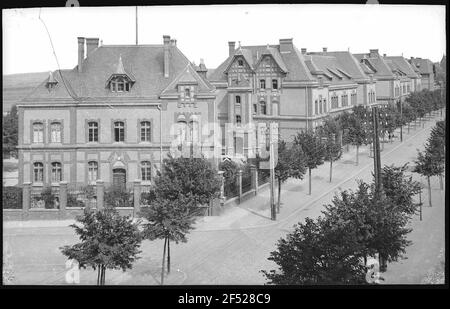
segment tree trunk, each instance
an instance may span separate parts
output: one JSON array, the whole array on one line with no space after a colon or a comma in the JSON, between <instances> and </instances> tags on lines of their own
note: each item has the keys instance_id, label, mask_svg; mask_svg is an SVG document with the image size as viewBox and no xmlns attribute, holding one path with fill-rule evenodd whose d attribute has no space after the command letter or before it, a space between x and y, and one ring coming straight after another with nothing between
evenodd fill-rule
<instances>
[{"instance_id":1,"label":"tree trunk","mask_svg":"<svg viewBox=\"0 0 450 309\"><path fill-rule=\"evenodd\" d=\"M277 209L277 213L280 213L281 196L281 182L279 178L278 179L278 195L277 199L278 197Z\"/></svg>"},{"instance_id":2,"label":"tree trunk","mask_svg":"<svg viewBox=\"0 0 450 309\"><path fill-rule=\"evenodd\" d=\"M162 263L161 280L161 285L163 285L164 279L165 262L166 247L167 243L167 236L164 241L164 245L163 254Z\"/></svg>"},{"instance_id":3,"label":"tree trunk","mask_svg":"<svg viewBox=\"0 0 450 309\"><path fill-rule=\"evenodd\" d=\"M333 160L330 160L330 176L329 180L330 178L330 184L332 181L332 164Z\"/></svg>"},{"instance_id":4,"label":"tree trunk","mask_svg":"<svg viewBox=\"0 0 450 309\"><path fill-rule=\"evenodd\" d=\"M309 168L309 195L311 195L311 168Z\"/></svg>"},{"instance_id":5,"label":"tree trunk","mask_svg":"<svg viewBox=\"0 0 450 309\"><path fill-rule=\"evenodd\" d=\"M97 271L98 272L97 275L97 285L100 285L100 280L101 268L102 267L98 266Z\"/></svg>"},{"instance_id":6,"label":"tree trunk","mask_svg":"<svg viewBox=\"0 0 450 309\"><path fill-rule=\"evenodd\" d=\"M440 190L443 190L443 176L442 175L443 174L439 175L440 186Z\"/></svg>"},{"instance_id":7,"label":"tree trunk","mask_svg":"<svg viewBox=\"0 0 450 309\"><path fill-rule=\"evenodd\" d=\"M100 281L100 285L103 285L101 286L105 285L105 267L103 264L100 266L101 270Z\"/></svg>"},{"instance_id":8,"label":"tree trunk","mask_svg":"<svg viewBox=\"0 0 450 309\"><path fill-rule=\"evenodd\" d=\"M359 165L359 145L356 145L356 165Z\"/></svg>"},{"instance_id":9,"label":"tree trunk","mask_svg":"<svg viewBox=\"0 0 450 309\"><path fill-rule=\"evenodd\" d=\"M429 206L432 207L431 191L430 177L428 175L427 180L428 184L429 198Z\"/></svg>"},{"instance_id":10,"label":"tree trunk","mask_svg":"<svg viewBox=\"0 0 450 309\"><path fill-rule=\"evenodd\" d=\"M170 240L168 237L167 242L167 274L170 274Z\"/></svg>"}]
</instances>

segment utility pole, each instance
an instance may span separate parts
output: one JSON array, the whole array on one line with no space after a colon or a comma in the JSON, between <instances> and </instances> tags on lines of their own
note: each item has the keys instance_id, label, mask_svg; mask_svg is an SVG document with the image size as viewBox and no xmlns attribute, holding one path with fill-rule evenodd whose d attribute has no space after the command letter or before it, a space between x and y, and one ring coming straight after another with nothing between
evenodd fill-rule
<instances>
[{"instance_id":1,"label":"utility pole","mask_svg":"<svg viewBox=\"0 0 450 309\"><path fill-rule=\"evenodd\" d=\"M270 154L269 160L270 176L270 200L271 216L271 220L276 220L276 211L274 193L274 182L275 178L274 171L274 150L273 139L274 129L272 125L272 123L270 123L269 128L269 132Z\"/></svg>"},{"instance_id":2,"label":"utility pole","mask_svg":"<svg viewBox=\"0 0 450 309\"><path fill-rule=\"evenodd\" d=\"M401 124L400 131L400 141L403 142L403 131L402 133L403 125L403 117L402 104L403 106L401 99L400 102L400 115L401 115L400 119L401 123L399 124Z\"/></svg>"},{"instance_id":3,"label":"utility pole","mask_svg":"<svg viewBox=\"0 0 450 309\"><path fill-rule=\"evenodd\" d=\"M136 45L138 45L138 8L136 5L135 12L136 28Z\"/></svg>"},{"instance_id":4,"label":"utility pole","mask_svg":"<svg viewBox=\"0 0 450 309\"><path fill-rule=\"evenodd\" d=\"M376 106L372 107L373 127L373 139L374 163L375 185L377 193L377 195L381 193L382 188L381 177L381 168L380 147L378 130L379 120L378 108L379 107Z\"/></svg>"}]
</instances>

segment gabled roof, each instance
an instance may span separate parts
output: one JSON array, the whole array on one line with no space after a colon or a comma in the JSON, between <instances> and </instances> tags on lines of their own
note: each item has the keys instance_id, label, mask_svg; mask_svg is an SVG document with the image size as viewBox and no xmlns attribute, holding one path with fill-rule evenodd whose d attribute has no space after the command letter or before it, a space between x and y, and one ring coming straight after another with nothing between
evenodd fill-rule
<instances>
[{"instance_id":1,"label":"gabled roof","mask_svg":"<svg viewBox=\"0 0 450 309\"><path fill-rule=\"evenodd\" d=\"M326 54L336 58L339 64L343 74L349 76L354 79L358 79L362 80L370 78L366 74L373 74L373 71L367 68L367 72L363 69L360 62L348 51L327 51Z\"/></svg>"},{"instance_id":2,"label":"gabled roof","mask_svg":"<svg viewBox=\"0 0 450 309\"><path fill-rule=\"evenodd\" d=\"M417 78L419 77L412 66L411 65L404 57L400 56L386 56L388 57L384 57L384 58L386 62L390 61L395 67L397 69L404 73L407 76L411 78Z\"/></svg>"},{"instance_id":3,"label":"gabled roof","mask_svg":"<svg viewBox=\"0 0 450 309\"><path fill-rule=\"evenodd\" d=\"M233 61L236 54L243 55L252 69L254 69L263 55L270 54L283 72L287 72L286 79L288 81L312 81L316 80L309 71L305 63L304 57L295 46L293 52L287 53L279 53L279 45L259 45L257 46L242 46L236 50L235 54L229 57L212 72L208 76L208 80L215 82L221 81L226 82L227 80L226 71Z\"/></svg>"},{"instance_id":4,"label":"gabled roof","mask_svg":"<svg viewBox=\"0 0 450 309\"><path fill-rule=\"evenodd\" d=\"M358 61L362 62L367 66L370 68L375 70L374 76L377 78L394 78L394 75L390 67L389 67L381 56L375 56L371 57L370 54L353 54Z\"/></svg>"},{"instance_id":5,"label":"gabled roof","mask_svg":"<svg viewBox=\"0 0 450 309\"><path fill-rule=\"evenodd\" d=\"M177 84L193 85L198 85L198 92L210 92L214 91L214 87L208 81L203 79L196 71L194 65L188 63L184 70L178 74L175 78L166 88L161 91L161 95L168 94L173 94L178 93Z\"/></svg>"},{"instance_id":6,"label":"gabled roof","mask_svg":"<svg viewBox=\"0 0 450 309\"><path fill-rule=\"evenodd\" d=\"M411 58L410 61L417 67L421 74L433 74L433 64L429 59L417 58Z\"/></svg>"},{"instance_id":7,"label":"gabled roof","mask_svg":"<svg viewBox=\"0 0 450 309\"><path fill-rule=\"evenodd\" d=\"M36 87L26 100L31 101L35 99L69 99L76 97L85 100L92 98L126 98L139 97L157 99L162 91L183 71L190 62L174 44L169 47L169 78L164 78L164 45L103 45L94 50L82 63L83 72L79 73L77 67L70 70L54 71L53 76L60 85L50 92L45 87L45 82ZM113 73L121 73L125 73L136 81L130 91L118 94L112 92L104 86Z\"/></svg>"},{"instance_id":8,"label":"gabled roof","mask_svg":"<svg viewBox=\"0 0 450 309\"><path fill-rule=\"evenodd\" d=\"M307 66L310 70L311 74L316 75L325 75L330 81L332 85L347 84L355 82L352 77L350 73L347 73L345 69L334 55L330 55L327 51L327 54L318 52L320 53L308 53L305 57Z\"/></svg>"}]
</instances>

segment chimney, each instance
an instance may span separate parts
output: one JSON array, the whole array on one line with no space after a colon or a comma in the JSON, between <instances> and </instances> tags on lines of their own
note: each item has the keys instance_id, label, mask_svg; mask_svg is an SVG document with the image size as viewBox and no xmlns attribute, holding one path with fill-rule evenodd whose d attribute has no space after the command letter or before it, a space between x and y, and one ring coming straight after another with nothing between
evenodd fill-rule
<instances>
[{"instance_id":1,"label":"chimney","mask_svg":"<svg viewBox=\"0 0 450 309\"><path fill-rule=\"evenodd\" d=\"M169 54L170 40L170 36L168 35L163 35L164 51L164 77L167 78L169 77Z\"/></svg>"},{"instance_id":2,"label":"chimney","mask_svg":"<svg viewBox=\"0 0 450 309\"><path fill-rule=\"evenodd\" d=\"M281 39L279 40L280 52L290 53L293 49L293 39L291 38L289 39Z\"/></svg>"},{"instance_id":3,"label":"chimney","mask_svg":"<svg viewBox=\"0 0 450 309\"><path fill-rule=\"evenodd\" d=\"M170 42L171 47L172 46L176 46L176 44L177 40L175 39L171 39Z\"/></svg>"},{"instance_id":4,"label":"chimney","mask_svg":"<svg viewBox=\"0 0 450 309\"><path fill-rule=\"evenodd\" d=\"M307 53L307 49L305 48L301 48L301 52L302 54L306 54Z\"/></svg>"},{"instance_id":5,"label":"chimney","mask_svg":"<svg viewBox=\"0 0 450 309\"><path fill-rule=\"evenodd\" d=\"M82 71L82 63L84 59L85 49L85 38L83 37L78 37L78 72L81 73Z\"/></svg>"},{"instance_id":6,"label":"chimney","mask_svg":"<svg viewBox=\"0 0 450 309\"><path fill-rule=\"evenodd\" d=\"M200 59L200 63L198 67L197 68L197 73L205 79L206 79L207 71L208 71L204 63L204 59Z\"/></svg>"},{"instance_id":7,"label":"chimney","mask_svg":"<svg viewBox=\"0 0 450 309\"><path fill-rule=\"evenodd\" d=\"M327 53L327 47L323 47L323 53Z\"/></svg>"},{"instance_id":8,"label":"chimney","mask_svg":"<svg viewBox=\"0 0 450 309\"><path fill-rule=\"evenodd\" d=\"M379 56L378 49L371 49L369 50L370 54L369 52L370 57L377 57Z\"/></svg>"},{"instance_id":9,"label":"chimney","mask_svg":"<svg viewBox=\"0 0 450 309\"><path fill-rule=\"evenodd\" d=\"M98 48L99 44L99 38L86 38L86 57L90 57L89 56L96 48Z\"/></svg>"},{"instance_id":10,"label":"chimney","mask_svg":"<svg viewBox=\"0 0 450 309\"><path fill-rule=\"evenodd\" d=\"M383 57L386 57L386 54L384 52Z\"/></svg>"},{"instance_id":11,"label":"chimney","mask_svg":"<svg viewBox=\"0 0 450 309\"><path fill-rule=\"evenodd\" d=\"M229 57L233 55L234 55L235 51L235 43L234 41L230 41L228 42L229 48Z\"/></svg>"}]
</instances>

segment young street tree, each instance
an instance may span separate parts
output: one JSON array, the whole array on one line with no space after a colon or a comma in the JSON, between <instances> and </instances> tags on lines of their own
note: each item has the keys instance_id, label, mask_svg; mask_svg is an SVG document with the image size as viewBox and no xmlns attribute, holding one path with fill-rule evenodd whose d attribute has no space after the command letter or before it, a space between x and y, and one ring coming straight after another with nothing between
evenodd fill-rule
<instances>
[{"instance_id":1,"label":"young street tree","mask_svg":"<svg viewBox=\"0 0 450 309\"><path fill-rule=\"evenodd\" d=\"M174 158L170 156L164 160L162 173L155 178L155 191L156 195L162 198L170 200L177 200L181 194L185 196L190 195L198 205L208 205L211 199L218 197L220 193L221 182L217 171L207 159L203 158Z\"/></svg>"},{"instance_id":2,"label":"young street tree","mask_svg":"<svg viewBox=\"0 0 450 309\"><path fill-rule=\"evenodd\" d=\"M179 194L178 198L170 200L159 197L152 201L150 205L142 210L142 215L148 222L144 224L144 229L143 233L145 238L151 240L161 239L164 240L163 254L161 276L161 286L164 282L164 277L166 254L167 251L167 273L170 274L170 241L174 241L176 244L187 241L186 234L193 229L193 225L196 217L200 214L200 209L196 204L196 199L191 195L183 195Z\"/></svg>"},{"instance_id":3,"label":"young street tree","mask_svg":"<svg viewBox=\"0 0 450 309\"><path fill-rule=\"evenodd\" d=\"M356 165L360 164L359 163L359 147L368 143L370 139L371 135L371 129L369 123L366 118L358 116L359 114L353 113L349 118L348 139L351 144L356 146Z\"/></svg>"},{"instance_id":4,"label":"young street tree","mask_svg":"<svg viewBox=\"0 0 450 309\"><path fill-rule=\"evenodd\" d=\"M97 285L105 285L105 279L106 269L121 269L125 271L132 268L132 264L138 257L140 244L142 239L141 234L138 228L138 223L133 223L132 219L125 216L121 216L113 207L108 207L100 211L85 210L83 215L77 218L78 224L71 225L79 236L81 242L71 246L65 246L60 248L62 253L70 259L76 260L81 268L91 267L97 271Z\"/></svg>"},{"instance_id":5,"label":"young street tree","mask_svg":"<svg viewBox=\"0 0 450 309\"><path fill-rule=\"evenodd\" d=\"M278 270L261 271L269 281L268 284L285 285L291 285L364 284L365 272L364 268L358 256L353 255L354 249L353 244L348 242L349 238L345 233L335 234L334 227L321 217L315 220L306 217L305 223L300 223L294 226L294 231L288 234L285 239L279 239L277 246L277 250L270 253L269 259L278 265Z\"/></svg>"},{"instance_id":6,"label":"young street tree","mask_svg":"<svg viewBox=\"0 0 450 309\"><path fill-rule=\"evenodd\" d=\"M440 182L440 189L443 190L443 180L442 178L445 167L445 121L438 121L434 127L433 127L427 142L426 148L426 152L430 154L438 167L443 172L438 175Z\"/></svg>"},{"instance_id":7,"label":"young street tree","mask_svg":"<svg viewBox=\"0 0 450 309\"><path fill-rule=\"evenodd\" d=\"M419 151L417 158L415 161L415 165L414 172L416 172L427 178L429 203L430 208L432 205L431 190L431 186L430 177L440 175L443 173L443 167L440 163L436 161L434 157L431 153L427 151L423 152Z\"/></svg>"},{"instance_id":8,"label":"young street tree","mask_svg":"<svg viewBox=\"0 0 450 309\"><path fill-rule=\"evenodd\" d=\"M295 144L300 146L305 158L306 167L308 168L309 178L309 195L311 195L311 170L321 165L324 161L325 151L325 147L321 142L319 136L315 133L311 131L304 131L297 134L294 139L294 144Z\"/></svg>"},{"instance_id":9,"label":"young street tree","mask_svg":"<svg viewBox=\"0 0 450 309\"><path fill-rule=\"evenodd\" d=\"M7 157L11 154L17 154L16 146L18 145L18 114L16 105L13 105L9 113L5 116L3 116L3 133L2 135L3 139L2 144L3 142L3 155Z\"/></svg>"},{"instance_id":10,"label":"young street tree","mask_svg":"<svg viewBox=\"0 0 450 309\"><path fill-rule=\"evenodd\" d=\"M332 172L333 162L341 158L342 154L342 147L340 143L336 139L338 133L340 129L339 123L334 119L330 118L325 121L323 126L319 130L319 135L326 140L324 144L325 148L324 157L325 161L330 162L330 182L332 182Z\"/></svg>"}]
</instances>

